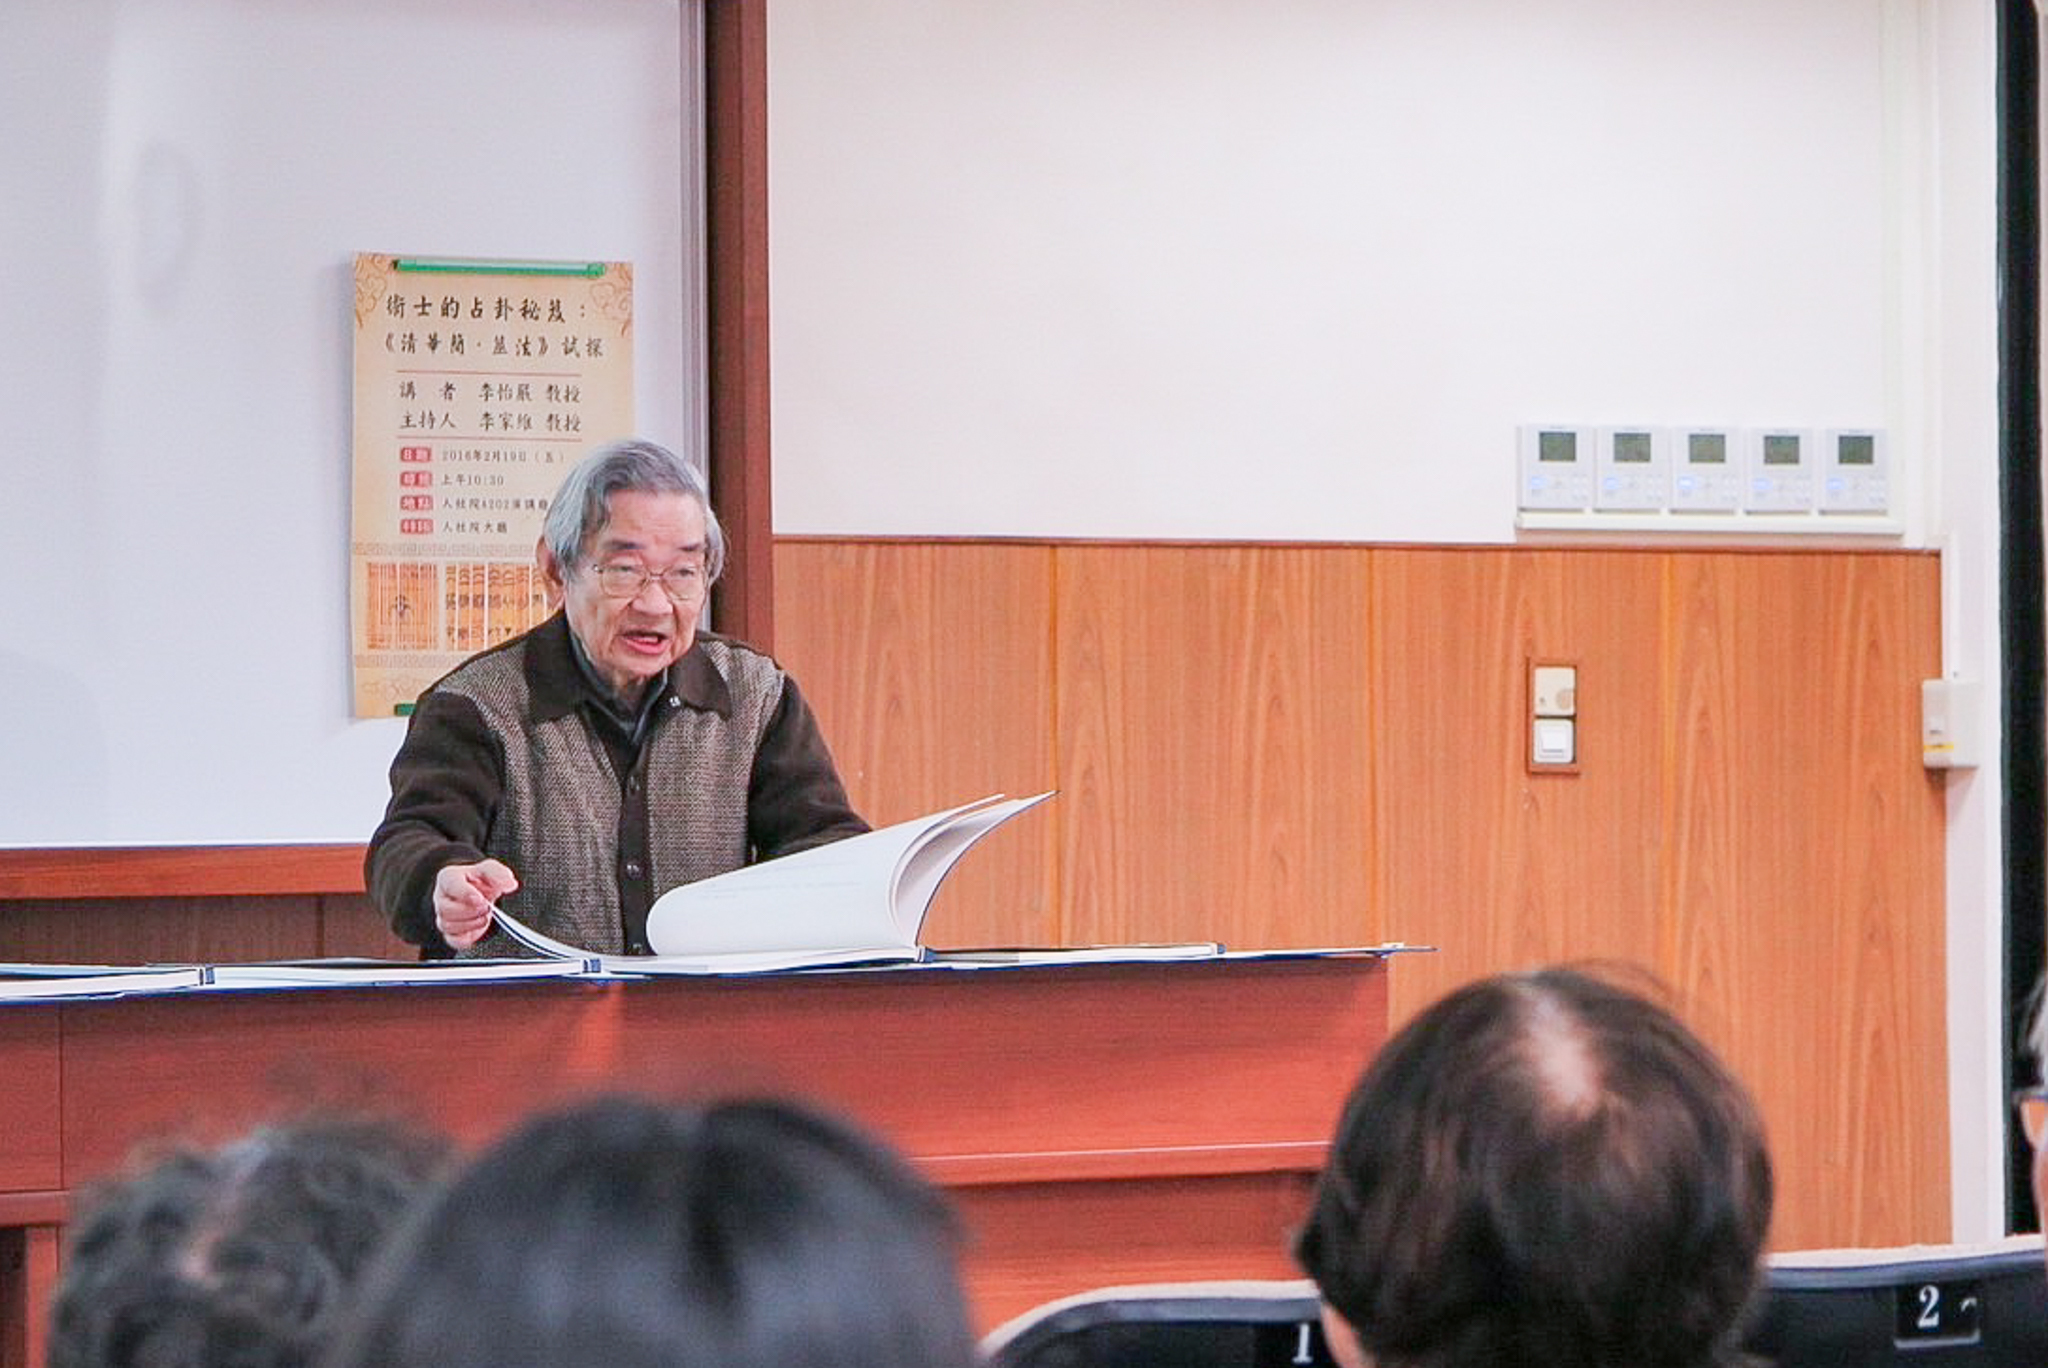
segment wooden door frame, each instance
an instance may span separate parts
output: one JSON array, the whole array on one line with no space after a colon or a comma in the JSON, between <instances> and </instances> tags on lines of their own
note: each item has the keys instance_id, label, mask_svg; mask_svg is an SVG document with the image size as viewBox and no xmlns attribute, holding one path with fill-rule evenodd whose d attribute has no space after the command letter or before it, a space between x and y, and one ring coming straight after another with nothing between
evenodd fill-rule
<instances>
[{"instance_id":1,"label":"wooden door frame","mask_svg":"<svg viewBox=\"0 0 2048 1368\"><path fill-rule=\"evenodd\" d=\"M766 32L766 0L705 0L703 20L705 119L707 378L710 477L729 548L726 570L714 592L713 622L719 631L745 639L765 650L773 649L773 533L770 454Z\"/></svg>"}]
</instances>

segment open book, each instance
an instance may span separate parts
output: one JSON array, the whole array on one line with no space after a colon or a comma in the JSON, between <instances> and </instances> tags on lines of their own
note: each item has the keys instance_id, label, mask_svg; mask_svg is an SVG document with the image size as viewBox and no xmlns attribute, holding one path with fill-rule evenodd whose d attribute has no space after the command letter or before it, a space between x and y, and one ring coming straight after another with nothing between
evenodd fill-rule
<instances>
[{"instance_id":1,"label":"open book","mask_svg":"<svg viewBox=\"0 0 2048 1368\"><path fill-rule=\"evenodd\" d=\"M1017 800L995 796L684 885L661 895L650 912L648 934L653 956L598 956L533 931L500 910L496 923L515 939L549 957L590 960L601 973L745 973L818 966L915 961L923 957L918 935L941 882L971 845L1008 819L1052 796L1048 792Z\"/></svg>"}]
</instances>

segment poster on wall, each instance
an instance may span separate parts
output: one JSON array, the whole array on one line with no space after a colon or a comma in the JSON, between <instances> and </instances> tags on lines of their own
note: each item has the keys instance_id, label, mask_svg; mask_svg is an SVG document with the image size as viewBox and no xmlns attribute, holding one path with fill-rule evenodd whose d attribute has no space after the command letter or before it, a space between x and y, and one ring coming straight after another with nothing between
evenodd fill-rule
<instances>
[{"instance_id":1,"label":"poster on wall","mask_svg":"<svg viewBox=\"0 0 2048 1368\"><path fill-rule=\"evenodd\" d=\"M632 433L632 272L626 263L507 262L363 254L355 259L351 633L356 717L404 716L423 689L464 658L533 626L552 611L533 556L549 500L566 472L590 447Z\"/></svg>"}]
</instances>

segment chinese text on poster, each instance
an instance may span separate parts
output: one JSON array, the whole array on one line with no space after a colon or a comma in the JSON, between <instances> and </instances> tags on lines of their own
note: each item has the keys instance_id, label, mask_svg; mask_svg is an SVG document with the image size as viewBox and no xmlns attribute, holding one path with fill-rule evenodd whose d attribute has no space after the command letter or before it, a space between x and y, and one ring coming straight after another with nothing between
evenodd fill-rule
<instances>
[{"instance_id":1,"label":"chinese text on poster","mask_svg":"<svg viewBox=\"0 0 2048 1368\"><path fill-rule=\"evenodd\" d=\"M551 611L533 560L548 501L564 474L590 446L632 433L632 277L628 264L475 262L362 254L355 263L354 476L351 609L355 715L370 718L405 712L422 689L468 655L524 631Z\"/></svg>"}]
</instances>

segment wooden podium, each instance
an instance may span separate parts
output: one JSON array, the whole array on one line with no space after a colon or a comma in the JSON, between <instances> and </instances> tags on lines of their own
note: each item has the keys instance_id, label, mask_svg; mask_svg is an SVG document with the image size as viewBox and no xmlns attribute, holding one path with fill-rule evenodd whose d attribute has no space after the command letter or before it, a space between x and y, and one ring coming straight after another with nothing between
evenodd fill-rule
<instances>
[{"instance_id":1,"label":"wooden podium","mask_svg":"<svg viewBox=\"0 0 2048 1368\"><path fill-rule=\"evenodd\" d=\"M118 1000L0 1007L0 1368L41 1368L44 1309L59 1268L61 1223L78 1188L119 1166L139 1142L170 1137L216 1142L263 1120L334 1107L374 1110L427 1122L473 1147L538 1107L612 1090L681 1098L731 1092L790 1092L834 1106L884 1134L952 1195L965 1219L965 1271L977 1318L984 1327L1057 1296L1111 1283L1198 1278L1295 1276L1286 1247L1348 1088L1385 1035L1387 970L1381 957L1357 955L963 971L927 968L767 977L584 983L548 980L413 987L209 991Z\"/></svg>"}]
</instances>

